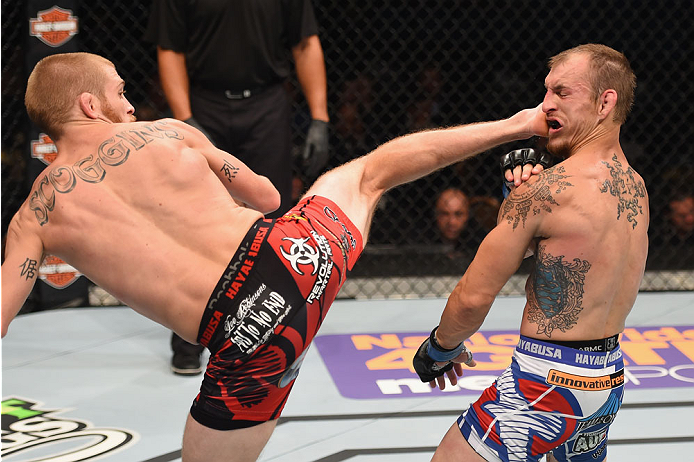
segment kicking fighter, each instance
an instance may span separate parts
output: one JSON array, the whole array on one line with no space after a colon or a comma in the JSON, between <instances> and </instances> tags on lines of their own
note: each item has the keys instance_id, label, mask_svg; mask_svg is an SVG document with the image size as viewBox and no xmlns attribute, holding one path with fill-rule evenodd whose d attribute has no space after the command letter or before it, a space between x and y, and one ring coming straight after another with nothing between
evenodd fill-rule
<instances>
[{"instance_id":1,"label":"kicking fighter","mask_svg":"<svg viewBox=\"0 0 694 462\"><path fill-rule=\"evenodd\" d=\"M30 118L56 142L58 158L37 177L25 202L10 223L2 272L2 336L23 304L38 276L37 269L46 253L60 257L136 311L176 332L185 340L206 345L211 354L199 395L195 398L185 426L182 454L183 461L222 461L233 453L236 460L255 460L270 437L298 373L306 350L365 244L375 207L384 191L506 142L547 134L547 121L539 107L522 111L505 120L421 132L394 139L372 152L322 175L295 207L279 219L265 219L263 214L279 207L280 196L267 178L255 174L237 158L214 147L201 132L180 120L166 119L153 122L134 122L134 109L125 97L124 84L111 61L88 53L55 54L40 61L29 77L25 101Z\"/></svg>"}]
</instances>

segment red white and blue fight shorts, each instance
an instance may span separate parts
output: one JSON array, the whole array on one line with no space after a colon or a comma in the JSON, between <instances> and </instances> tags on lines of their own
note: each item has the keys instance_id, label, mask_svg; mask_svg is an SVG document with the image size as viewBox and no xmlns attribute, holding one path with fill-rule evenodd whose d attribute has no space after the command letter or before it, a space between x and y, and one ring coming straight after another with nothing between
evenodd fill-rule
<instances>
[{"instance_id":1,"label":"red white and blue fight shorts","mask_svg":"<svg viewBox=\"0 0 694 462\"><path fill-rule=\"evenodd\" d=\"M551 452L559 462L602 461L606 456L606 446L609 427L614 420L622 402L624 378L622 353L616 336L606 339L610 345L603 351L583 351L578 349L521 336L510 365L504 372L457 421L462 433L473 449L488 461L539 461L542 455Z\"/></svg>"},{"instance_id":2,"label":"red white and blue fight shorts","mask_svg":"<svg viewBox=\"0 0 694 462\"><path fill-rule=\"evenodd\" d=\"M277 220L260 219L250 229L222 275L206 306L198 333L198 341L210 350L210 358L200 391L191 408L191 416L204 426L220 430L227 430L252 426L278 418L285 404L307 350L342 285L361 253L363 246L361 233L334 203L322 197L312 196L303 199L299 204Z\"/></svg>"}]
</instances>

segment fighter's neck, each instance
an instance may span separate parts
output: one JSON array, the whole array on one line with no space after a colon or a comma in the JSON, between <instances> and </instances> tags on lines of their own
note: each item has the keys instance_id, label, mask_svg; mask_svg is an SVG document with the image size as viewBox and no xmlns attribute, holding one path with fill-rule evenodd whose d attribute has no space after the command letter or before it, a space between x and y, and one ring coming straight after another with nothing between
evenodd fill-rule
<instances>
[{"instance_id":1,"label":"fighter's neck","mask_svg":"<svg viewBox=\"0 0 694 462\"><path fill-rule=\"evenodd\" d=\"M609 130L598 130L588 136L582 141L578 143L571 151L569 158L578 157L595 157L608 159L612 158L615 154L621 159L624 155L619 141L620 131L619 125Z\"/></svg>"},{"instance_id":2,"label":"fighter's neck","mask_svg":"<svg viewBox=\"0 0 694 462\"><path fill-rule=\"evenodd\" d=\"M87 119L83 120L70 121L63 126L63 132L59 139L55 140L56 147L60 156L61 151L66 152L70 152L76 148L88 146L104 141L106 137L110 136L117 124L97 119Z\"/></svg>"}]
</instances>

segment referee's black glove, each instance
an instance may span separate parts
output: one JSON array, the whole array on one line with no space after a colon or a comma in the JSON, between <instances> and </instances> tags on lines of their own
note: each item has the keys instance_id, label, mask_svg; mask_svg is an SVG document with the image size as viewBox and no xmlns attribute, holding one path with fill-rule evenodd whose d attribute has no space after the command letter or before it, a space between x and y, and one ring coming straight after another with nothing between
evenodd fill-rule
<instances>
[{"instance_id":1,"label":"referee's black glove","mask_svg":"<svg viewBox=\"0 0 694 462\"><path fill-rule=\"evenodd\" d=\"M304 167L304 173L309 177L313 177L318 175L327 163L329 155L328 150L329 146L328 123L321 120L313 119L307 133L306 141L302 156Z\"/></svg>"}]
</instances>

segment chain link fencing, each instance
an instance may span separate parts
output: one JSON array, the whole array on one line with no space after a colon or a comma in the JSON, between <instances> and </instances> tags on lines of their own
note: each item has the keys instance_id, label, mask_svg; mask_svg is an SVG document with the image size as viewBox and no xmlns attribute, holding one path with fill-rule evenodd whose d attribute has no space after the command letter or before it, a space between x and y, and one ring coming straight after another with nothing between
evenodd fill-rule
<instances>
[{"instance_id":1,"label":"chain link fencing","mask_svg":"<svg viewBox=\"0 0 694 462\"><path fill-rule=\"evenodd\" d=\"M562 50L587 42L601 42L627 54L638 79L634 110L622 130L623 147L632 166L645 178L651 201L651 248L642 290L694 290L694 238L691 230L678 233L673 223L694 194L693 115L693 42L686 35L694 19L694 7L689 0L650 2L624 0L565 2L541 0L427 0L400 2L314 0L327 69L331 123L331 168L356 157L399 135L421 129L502 118L542 101L548 58ZM340 296L349 297L404 297L447 296L469 263L482 237L493 225L502 196L497 158L504 153L533 143L511 143L388 192L378 206L368 247ZM82 1L78 15L81 48L112 60L127 83L128 96L142 121L171 115L158 82L155 46L142 40L152 2L143 0ZM2 232L28 192L26 172L28 145L23 97L26 79L22 64L28 36L24 1L2 0ZM436 201L442 190L460 188L467 198L469 215L461 235L454 243L447 243L437 225ZM294 133L297 154L301 146L311 117L294 78L287 87L295 102ZM530 262L525 262L504 289L507 294L521 293ZM313 180L297 173L305 186Z\"/></svg>"}]
</instances>

